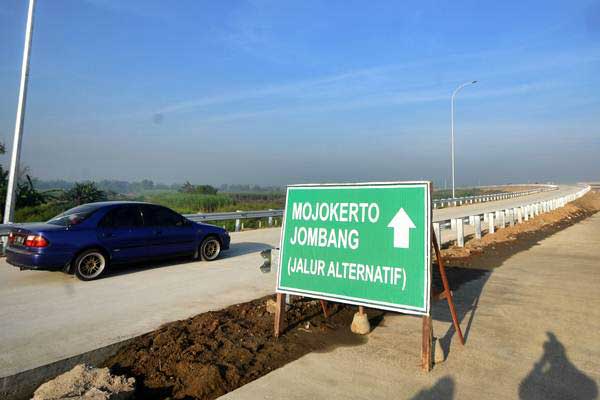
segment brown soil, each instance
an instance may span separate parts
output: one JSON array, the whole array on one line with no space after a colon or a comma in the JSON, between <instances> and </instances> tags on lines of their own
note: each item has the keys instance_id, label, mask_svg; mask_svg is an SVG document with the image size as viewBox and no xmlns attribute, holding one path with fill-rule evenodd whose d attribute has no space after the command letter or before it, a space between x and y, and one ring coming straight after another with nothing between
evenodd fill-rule
<instances>
[{"instance_id":1,"label":"brown soil","mask_svg":"<svg viewBox=\"0 0 600 400\"><path fill-rule=\"evenodd\" d=\"M591 192L581 198L549 213L542 214L521 224L496 230L493 235L484 235L481 240L474 239L472 235L466 238L465 248L453 246L442 250L442 255L446 265L490 269L497 267L509 256L531 247L542 239L552 234L578 222L600 211L600 193Z\"/></svg>"},{"instance_id":2,"label":"brown soil","mask_svg":"<svg viewBox=\"0 0 600 400\"><path fill-rule=\"evenodd\" d=\"M135 339L105 363L116 374L136 377L136 398L214 399L313 351L330 351L336 347L360 345L366 341L366 337L352 334L349 329L356 307L330 304L332 315L325 321L318 300L298 299L287 312L287 332L276 340L273 335L274 316L267 311L265 304L269 296L251 302L235 305L219 311L205 313L188 319L167 324L155 331ZM600 210L600 194L590 194L564 207L514 227L500 229L496 234L484 236L481 240L469 240L465 248L451 247L442 251L446 265L451 288L455 291L464 283L487 274L483 269L493 269L512 254L530 247L545 237L583 219ZM369 310L373 329L382 321L384 313L377 310ZM433 287L441 288L438 270L433 268Z\"/></svg>"},{"instance_id":3,"label":"brown soil","mask_svg":"<svg viewBox=\"0 0 600 400\"><path fill-rule=\"evenodd\" d=\"M219 311L204 313L186 320L172 322L151 333L139 337L106 362L113 372L135 377L137 382L136 398L214 399L276 369L312 351L328 351L338 346L350 346L362 344L366 341L365 337L352 334L349 329L355 309L341 305L330 305L332 315L325 321L318 301L307 299L298 299L286 314L287 332L277 340L273 335L274 316L266 311L266 300L274 296L269 296L251 302L235 305ZM383 313L375 310L368 314L375 326L382 317Z\"/></svg>"}]
</instances>

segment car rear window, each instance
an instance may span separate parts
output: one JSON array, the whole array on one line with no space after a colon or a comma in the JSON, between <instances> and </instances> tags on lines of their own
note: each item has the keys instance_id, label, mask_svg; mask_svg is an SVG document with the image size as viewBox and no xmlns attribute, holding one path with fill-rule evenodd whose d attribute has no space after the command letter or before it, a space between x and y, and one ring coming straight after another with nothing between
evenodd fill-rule
<instances>
[{"instance_id":1,"label":"car rear window","mask_svg":"<svg viewBox=\"0 0 600 400\"><path fill-rule=\"evenodd\" d=\"M49 224L64 226L70 226L79 224L90 217L94 213L102 207L98 205L87 204L75 207L64 212L46 222Z\"/></svg>"}]
</instances>

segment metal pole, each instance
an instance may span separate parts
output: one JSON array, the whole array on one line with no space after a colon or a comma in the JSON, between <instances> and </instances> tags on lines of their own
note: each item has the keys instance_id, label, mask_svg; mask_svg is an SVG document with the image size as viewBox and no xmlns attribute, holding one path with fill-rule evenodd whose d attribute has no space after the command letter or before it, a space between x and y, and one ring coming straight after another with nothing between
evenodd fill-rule
<instances>
[{"instance_id":1,"label":"metal pole","mask_svg":"<svg viewBox=\"0 0 600 400\"><path fill-rule=\"evenodd\" d=\"M35 0L30 0L29 5L26 29L25 40L22 63L21 77L15 127L9 175L4 216L3 220L5 224L13 221L16 198L16 193L20 155L22 140L22 134L24 122L29 72L29 65L34 19Z\"/></svg>"},{"instance_id":2,"label":"metal pole","mask_svg":"<svg viewBox=\"0 0 600 400\"><path fill-rule=\"evenodd\" d=\"M454 98L456 93L458 90L457 88L453 93L451 99L451 160L452 166L451 164L452 176L451 175L452 182L452 198L455 198L455 160L454 137Z\"/></svg>"},{"instance_id":3,"label":"metal pole","mask_svg":"<svg viewBox=\"0 0 600 400\"><path fill-rule=\"evenodd\" d=\"M455 198L455 157L454 134L454 100L457 93L463 88L468 85L477 83L476 79L475 81L467 82L462 84L453 91L451 98L451 159L452 167L451 165L452 173L452 198Z\"/></svg>"}]
</instances>

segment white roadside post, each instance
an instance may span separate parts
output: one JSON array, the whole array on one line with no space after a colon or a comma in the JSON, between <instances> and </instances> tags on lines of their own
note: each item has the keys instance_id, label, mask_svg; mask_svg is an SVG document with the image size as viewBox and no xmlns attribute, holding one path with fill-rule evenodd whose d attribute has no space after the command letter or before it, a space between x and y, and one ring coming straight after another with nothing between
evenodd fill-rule
<instances>
[{"instance_id":1,"label":"white roadside post","mask_svg":"<svg viewBox=\"0 0 600 400\"><path fill-rule=\"evenodd\" d=\"M464 228L463 219L459 217L456 221L457 245L460 247L464 247Z\"/></svg>"},{"instance_id":2,"label":"white roadside post","mask_svg":"<svg viewBox=\"0 0 600 400\"><path fill-rule=\"evenodd\" d=\"M495 229L494 214L495 213L491 212L488 215L488 232L491 234L495 233Z\"/></svg>"},{"instance_id":3,"label":"white roadside post","mask_svg":"<svg viewBox=\"0 0 600 400\"><path fill-rule=\"evenodd\" d=\"M475 234L476 239L481 239L482 237L481 220L479 215L476 215L475 217L474 215Z\"/></svg>"},{"instance_id":4,"label":"white roadside post","mask_svg":"<svg viewBox=\"0 0 600 400\"><path fill-rule=\"evenodd\" d=\"M439 222L437 223L433 223L434 232L437 239L439 245L441 246L442 242L441 231L440 223Z\"/></svg>"},{"instance_id":5,"label":"white roadside post","mask_svg":"<svg viewBox=\"0 0 600 400\"><path fill-rule=\"evenodd\" d=\"M241 221L239 218L235 220L235 231L238 232L241 230ZM237 213L242 212L242 210L236 210Z\"/></svg>"},{"instance_id":6,"label":"white roadside post","mask_svg":"<svg viewBox=\"0 0 600 400\"><path fill-rule=\"evenodd\" d=\"M25 115L29 71L30 57L34 20L35 0L29 0L29 4L22 63L18 102L16 116L15 130L13 139L9 174L3 222L6 224L13 221L16 199L16 193L22 141L22 137Z\"/></svg>"}]
</instances>

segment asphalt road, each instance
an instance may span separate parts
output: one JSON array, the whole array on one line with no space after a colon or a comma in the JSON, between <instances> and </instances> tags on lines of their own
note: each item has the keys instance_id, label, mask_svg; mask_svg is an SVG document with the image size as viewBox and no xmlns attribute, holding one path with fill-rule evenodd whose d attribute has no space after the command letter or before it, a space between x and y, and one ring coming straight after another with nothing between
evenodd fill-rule
<instances>
[{"instance_id":1,"label":"asphalt road","mask_svg":"<svg viewBox=\"0 0 600 400\"><path fill-rule=\"evenodd\" d=\"M82 282L73 277L59 272L20 271L0 259L0 377L8 376L130 338L157 328L163 323L257 298L274 292L276 273L264 274L259 271L262 260L258 251L278 244L280 230L276 228L232 233L232 247L222 258L211 263L182 261L178 263L143 265L123 268L98 281ZM481 212L498 206L511 207L523 201L523 198L437 210L434 214L434 220L438 220ZM528 196L530 200L542 200L556 197L560 193L571 193L578 189L573 186L562 186L560 190Z\"/></svg>"}]
</instances>

